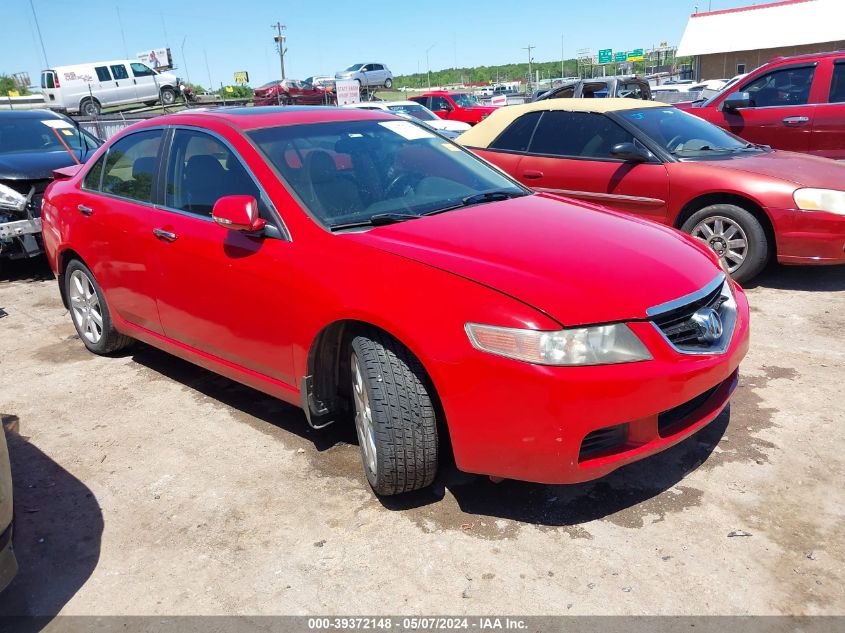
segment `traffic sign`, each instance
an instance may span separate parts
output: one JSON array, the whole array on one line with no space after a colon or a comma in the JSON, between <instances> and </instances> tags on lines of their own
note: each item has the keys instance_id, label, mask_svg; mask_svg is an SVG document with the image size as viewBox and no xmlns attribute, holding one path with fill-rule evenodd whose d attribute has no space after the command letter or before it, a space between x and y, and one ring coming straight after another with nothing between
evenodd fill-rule
<instances>
[{"instance_id":1,"label":"traffic sign","mask_svg":"<svg viewBox=\"0 0 845 633\"><path fill-rule=\"evenodd\" d=\"M611 63L612 57L612 53L613 53L612 49L600 49L598 52L598 64L607 64Z\"/></svg>"},{"instance_id":2,"label":"traffic sign","mask_svg":"<svg viewBox=\"0 0 845 633\"><path fill-rule=\"evenodd\" d=\"M248 71L238 71L234 73L234 79L235 83L243 85L249 83L249 78Z\"/></svg>"},{"instance_id":3,"label":"traffic sign","mask_svg":"<svg viewBox=\"0 0 845 633\"><path fill-rule=\"evenodd\" d=\"M628 54L626 51L616 52L614 59L614 61L618 63L620 62L624 62L628 60Z\"/></svg>"},{"instance_id":4,"label":"traffic sign","mask_svg":"<svg viewBox=\"0 0 845 633\"><path fill-rule=\"evenodd\" d=\"M633 50L628 54L627 61L643 61L644 57L642 48L638 48Z\"/></svg>"}]
</instances>

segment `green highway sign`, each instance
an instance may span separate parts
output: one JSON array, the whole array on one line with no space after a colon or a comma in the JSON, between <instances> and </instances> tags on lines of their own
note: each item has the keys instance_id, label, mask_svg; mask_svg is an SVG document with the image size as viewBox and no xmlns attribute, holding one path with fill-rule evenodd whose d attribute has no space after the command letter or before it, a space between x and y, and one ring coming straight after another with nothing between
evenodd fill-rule
<instances>
[{"instance_id":1,"label":"green highway sign","mask_svg":"<svg viewBox=\"0 0 845 633\"><path fill-rule=\"evenodd\" d=\"M644 59L643 50L642 48L632 50L627 57L628 61L641 61Z\"/></svg>"},{"instance_id":2,"label":"green highway sign","mask_svg":"<svg viewBox=\"0 0 845 633\"><path fill-rule=\"evenodd\" d=\"M611 63L613 53L612 49L602 49L598 51L598 64L607 64Z\"/></svg>"},{"instance_id":3,"label":"green highway sign","mask_svg":"<svg viewBox=\"0 0 845 633\"><path fill-rule=\"evenodd\" d=\"M620 52L615 53L614 61L618 63L619 62L624 62L628 60L628 53L624 51Z\"/></svg>"}]
</instances>

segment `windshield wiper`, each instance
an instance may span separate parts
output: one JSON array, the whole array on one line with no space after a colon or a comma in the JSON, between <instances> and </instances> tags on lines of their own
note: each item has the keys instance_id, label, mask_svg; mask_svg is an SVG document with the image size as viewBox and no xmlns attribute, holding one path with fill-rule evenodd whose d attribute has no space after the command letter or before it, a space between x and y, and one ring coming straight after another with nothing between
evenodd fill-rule
<instances>
[{"instance_id":1,"label":"windshield wiper","mask_svg":"<svg viewBox=\"0 0 845 633\"><path fill-rule=\"evenodd\" d=\"M488 202L500 201L523 196L530 194L520 191L495 190L471 195L463 198L459 204L455 204L442 208L430 211L423 214L427 216L441 213L465 207Z\"/></svg>"},{"instance_id":2,"label":"windshield wiper","mask_svg":"<svg viewBox=\"0 0 845 633\"><path fill-rule=\"evenodd\" d=\"M380 213L369 217L368 219L349 223L334 224L329 227L332 231L367 226L382 226L397 223L422 217L421 215L413 214L391 213Z\"/></svg>"}]
</instances>

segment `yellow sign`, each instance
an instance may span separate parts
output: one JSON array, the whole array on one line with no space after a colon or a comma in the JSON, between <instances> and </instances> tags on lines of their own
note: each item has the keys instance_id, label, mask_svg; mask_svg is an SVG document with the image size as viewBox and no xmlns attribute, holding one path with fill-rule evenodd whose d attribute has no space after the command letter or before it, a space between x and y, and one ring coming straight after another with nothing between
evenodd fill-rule
<instances>
[{"instance_id":1,"label":"yellow sign","mask_svg":"<svg viewBox=\"0 0 845 633\"><path fill-rule=\"evenodd\" d=\"M249 76L247 71L238 71L234 73L234 79L235 83L239 84L244 85L249 83Z\"/></svg>"},{"instance_id":2,"label":"yellow sign","mask_svg":"<svg viewBox=\"0 0 845 633\"><path fill-rule=\"evenodd\" d=\"M20 93L16 90L9 90L8 92L8 96L11 97L19 97L20 95Z\"/></svg>"},{"instance_id":3,"label":"yellow sign","mask_svg":"<svg viewBox=\"0 0 845 633\"><path fill-rule=\"evenodd\" d=\"M234 93L234 88L231 86L226 86L224 90L228 93Z\"/></svg>"}]
</instances>

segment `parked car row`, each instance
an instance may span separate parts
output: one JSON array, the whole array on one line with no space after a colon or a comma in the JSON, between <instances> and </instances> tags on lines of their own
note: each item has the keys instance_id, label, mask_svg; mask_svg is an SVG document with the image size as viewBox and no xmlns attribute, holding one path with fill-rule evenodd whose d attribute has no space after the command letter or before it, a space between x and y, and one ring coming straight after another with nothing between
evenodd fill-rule
<instances>
[{"instance_id":1,"label":"parked car row","mask_svg":"<svg viewBox=\"0 0 845 633\"><path fill-rule=\"evenodd\" d=\"M343 107L370 110L380 110L390 112L408 118L412 118L422 122L427 126L437 131L448 138L455 138L471 127L468 123L440 118L433 112L416 101L396 101L392 102L374 101L367 101L353 104L349 104Z\"/></svg>"}]
</instances>

